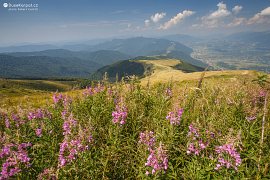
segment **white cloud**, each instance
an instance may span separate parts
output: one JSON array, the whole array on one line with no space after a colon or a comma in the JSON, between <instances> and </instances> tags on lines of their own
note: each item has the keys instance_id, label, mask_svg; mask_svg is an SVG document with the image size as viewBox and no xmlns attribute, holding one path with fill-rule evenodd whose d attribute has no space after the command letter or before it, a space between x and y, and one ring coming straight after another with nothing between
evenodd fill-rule
<instances>
[{"instance_id":1,"label":"white cloud","mask_svg":"<svg viewBox=\"0 0 270 180\"><path fill-rule=\"evenodd\" d=\"M157 13L151 16L149 21L149 19L146 19L144 22L146 27L148 27L152 24L156 24L157 23L166 16L166 13L162 12L161 13Z\"/></svg>"},{"instance_id":2,"label":"white cloud","mask_svg":"<svg viewBox=\"0 0 270 180\"><path fill-rule=\"evenodd\" d=\"M247 24L251 25L250 24L262 23L269 22L270 12L270 7L268 7L264 9L260 12L256 14L251 18L248 20Z\"/></svg>"},{"instance_id":3,"label":"white cloud","mask_svg":"<svg viewBox=\"0 0 270 180\"><path fill-rule=\"evenodd\" d=\"M226 4L225 4L222 2L221 2L217 4L218 10L217 10L210 14L207 18L210 19L217 19L226 17L230 15L231 13L231 12L227 10L227 8Z\"/></svg>"},{"instance_id":4,"label":"white cloud","mask_svg":"<svg viewBox=\"0 0 270 180\"><path fill-rule=\"evenodd\" d=\"M153 15L152 15L150 19L155 23L159 22L160 20L166 16L166 13L162 12L163 13L157 13Z\"/></svg>"},{"instance_id":5,"label":"white cloud","mask_svg":"<svg viewBox=\"0 0 270 180\"><path fill-rule=\"evenodd\" d=\"M150 25L150 20L145 20L144 22L146 27L149 27Z\"/></svg>"},{"instance_id":6,"label":"white cloud","mask_svg":"<svg viewBox=\"0 0 270 180\"><path fill-rule=\"evenodd\" d=\"M238 14L243 8L242 6L236 5L232 10L232 11L234 14Z\"/></svg>"},{"instance_id":7,"label":"white cloud","mask_svg":"<svg viewBox=\"0 0 270 180\"><path fill-rule=\"evenodd\" d=\"M246 18L234 18L232 22L227 25L227 27L234 27L239 26L247 23L245 22L247 21Z\"/></svg>"},{"instance_id":8,"label":"white cloud","mask_svg":"<svg viewBox=\"0 0 270 180\"><path fill-rule=\"evenodd\" d=\"M270 14L270 7L269 7L265 8L265 9L261 11L261 15L264 16L269 16Z\"/></svg>"},{"instance_id":9,"label":"white cloud","mask_svg":"<svg viewBox=\"0 0 270 180\"><path fill-rule=\"evenodd\" d=\"M188 10L184 10L181 14L181 12L179 13L168 21L159 27L159 29L163 29L164 30L168 29L177 24L181 22L186 18L194 14L196 12Z\"/></svg>"},{"instance_id":10,"label":"white cloud","mask_svg":"<svg viewBox=\"0 0 270 180\"><path fill-rule=\"evenodd\" d=\"M213 28L217 27L224 22L222 20L231 15L231 12L227 9L227 5L225 3L221 2L217 4L218 9L210 14L201 18L202 20L202 26L207 26L205 27Z\"/></svg>"}]
</instances>

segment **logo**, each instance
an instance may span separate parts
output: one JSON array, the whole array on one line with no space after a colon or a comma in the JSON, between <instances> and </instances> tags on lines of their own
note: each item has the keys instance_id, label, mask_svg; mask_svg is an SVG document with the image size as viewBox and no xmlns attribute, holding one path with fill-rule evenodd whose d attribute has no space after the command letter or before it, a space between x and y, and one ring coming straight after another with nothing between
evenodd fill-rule
<instances>
[{"instance_id":1,"label":"logo","mask_svg":"<svg viewBox=\"0 0 270 180\"><path fill-rule=\"evenodd\" d=\"M8 7L8 3L3 3L3 7L6 8Z\"/></svg>"},{"instance_id":2,"label":"logo","mask_svg":"<svg viewBox=\"0 0 270 180\"><path fill-rule=\"evenodd\" d=\"M19 11L23 12L28 11L38 11L38 6L39 8L38 4L30 3L24 4L26 3L3 3L3 7L7 9L9 11Z\"/></svg>"}]
</instances>

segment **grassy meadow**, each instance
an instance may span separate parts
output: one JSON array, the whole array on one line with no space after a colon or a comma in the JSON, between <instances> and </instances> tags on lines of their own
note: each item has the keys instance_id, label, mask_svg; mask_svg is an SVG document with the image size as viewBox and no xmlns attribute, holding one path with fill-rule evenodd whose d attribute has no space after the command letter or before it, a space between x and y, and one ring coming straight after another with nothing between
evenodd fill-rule
<instances>
[{"instance_id":1,"label":"grassy meadow","mask_svg":"<svg viewBox=\"0 0 270 180\"><path fill-rule=\"evenodd\" d=\"M18 106L25 107L33 106L38 107L42 105L45 105L49 103L48 99L52 96L53 93L57 91L62 92L66 92L71 90L75 87L78 82L74 80L67 80L63 81L57 80L30 80L10 79L0 79L0 108L13 108Z\"/></svg>"},{"instance_id":2,"label":"grassy meadow","mask_svg":"<svg viewBox=\"0 0 270 180\"><path fill-rule=\"evenodd\" d=\"M165 71L163 64L159 64L160 72L164 70L162 78L158 76L157 69L150 77L142 79L132 79L128 82L121 82L110 83L105 80L81 90L68 90L73 86L69 82L61 83L57 82L37 81L38 87L43 83L47 87L56 86L67 92L54 92L55 89L41 89L31 88L22 81L10 82L6 83L1 82L0 137L0 162L1 170L0 179L14 178L19 179L270 179L270 133L268 84L260 80L252 81L258 77L258 73L254 71L241 71L207 72L202 79L202 73L189 73L181 76L178 72L172 76L174 70L170 69ZM156 80L161 78L160 83Z\"/></svg>"}]
</instances>

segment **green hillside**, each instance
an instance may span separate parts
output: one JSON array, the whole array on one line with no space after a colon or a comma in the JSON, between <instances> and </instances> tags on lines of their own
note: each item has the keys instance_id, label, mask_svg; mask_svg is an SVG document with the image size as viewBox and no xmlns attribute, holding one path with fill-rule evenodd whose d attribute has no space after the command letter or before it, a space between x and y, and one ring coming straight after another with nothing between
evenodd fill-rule
<instances>
[{"instance_id":1,"label":"green hillside","mask_svg":"<svg viewBox=\"0 0 270 180\"><path fill-rule=\"evenodd\" d=\"M151 76L151 74L155 73L159 73L156 67L159 67L158 63L166 62L168 62L164 64L164 68L166 66L176 71L188 73L193 72L197 72L202 71L205 69L204 68L192 65L181 60L176 59L172 59L166 56L140 56L131 60L121 61L120 61L111 65L107 66L101 68L91 75L91 78L94 79L98 80L102 79L106 72L108 77L111 81L115 81L116 75L119 79L119 80L123 78L123 77L130 76L134 75L140 78ZM170 65L170 62L172 62L173 66Z\"/></svg>"}]
</instances>

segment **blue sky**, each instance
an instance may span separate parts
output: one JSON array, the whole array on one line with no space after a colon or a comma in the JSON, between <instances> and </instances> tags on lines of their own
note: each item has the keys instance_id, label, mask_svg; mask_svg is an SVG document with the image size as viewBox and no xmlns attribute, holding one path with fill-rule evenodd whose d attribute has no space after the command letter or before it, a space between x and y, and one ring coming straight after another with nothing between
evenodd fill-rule
<instances>
[{"instance_id":1,"label":"blue sky","mask_svg":"<svg viewBox=\"0 0 270 180\"><path fill-rule=\"evenodd\" d=\"M32 43L47 42L55 42L85 40L116 37L147 36L160 36L170 34L188 34L196 36L219 34L228 34L243 31L261 31L270 30L270 0L228 0L224 1L216 0L42 0L0 0L1 4L0 9L0 34L1 44L12 44L28 42ZM4 2L12 4L19 3L38 3L38 11L9 11L8 8L3 7Z\"/></svg>"}]
</instances>

